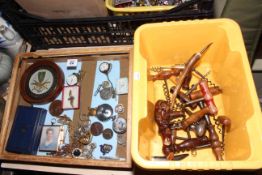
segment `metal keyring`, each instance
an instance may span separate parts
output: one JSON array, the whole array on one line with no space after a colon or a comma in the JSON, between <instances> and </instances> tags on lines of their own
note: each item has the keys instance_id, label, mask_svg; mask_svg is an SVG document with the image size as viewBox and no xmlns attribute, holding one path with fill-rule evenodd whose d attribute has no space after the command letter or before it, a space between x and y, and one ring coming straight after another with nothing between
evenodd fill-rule
<instances>
[{"instance_id":1,"label":"metal keyring","mask_svg":"<svg viewBox=\"0 0 262 175\"><path fill-rule=\"evenodd\" d=\"M56 118L52 118L51 123L51 125L54 125L56 122Z\"/></svg>"}]
</instances>

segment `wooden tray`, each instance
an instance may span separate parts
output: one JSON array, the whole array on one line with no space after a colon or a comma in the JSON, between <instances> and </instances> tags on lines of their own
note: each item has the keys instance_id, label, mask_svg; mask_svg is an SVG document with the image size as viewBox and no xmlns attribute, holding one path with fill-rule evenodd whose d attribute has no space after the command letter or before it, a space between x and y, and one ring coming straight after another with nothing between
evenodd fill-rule
<instances>
[{"instance_id":1,"label":"wooden tray","mask_svg":"<svg viewBox=\"0 0 262 175\"><path fill-rule=\"evenodd\" d=\"M3 118L2 125L2 129L0 135L0 159L5 160L12 161L31 162L47 164L74 165L86 166L103 167L112 167L131 168L131 156L130 152L131 140L131 106L132 68L132 57L131 53L132 47L130 46L117 46L115 47L100 47L84 48L62 49L58 49L46 51L40 51L18 55L14 63L7 103L5 112ZM69 57L77 58L83 61L86 59L95 59L99 60L101 57L101 60L108 59L114 59L118 55L119 59L121 55L127 55L127 62L122 64L129 67L128 68L126 73L129 80L128 93L124 99L119 98L120 102L126 103L127 109L126 115L127 123L126 142L126 146L118 146L117 151L117 155L125 157L125 161L107 160L102 160L82 159L67 157L56 157L33 155L16 154L5 151L6 144L9 136L17 106L20 105L30 105L22 99L19 89L19 85L21 76L26 69L29 64L22 64L25 62L30 63L40 59L43 59L59 61L65 59ZM99 56L99 59L96 57Z\"/></svg>"}]
</instances>

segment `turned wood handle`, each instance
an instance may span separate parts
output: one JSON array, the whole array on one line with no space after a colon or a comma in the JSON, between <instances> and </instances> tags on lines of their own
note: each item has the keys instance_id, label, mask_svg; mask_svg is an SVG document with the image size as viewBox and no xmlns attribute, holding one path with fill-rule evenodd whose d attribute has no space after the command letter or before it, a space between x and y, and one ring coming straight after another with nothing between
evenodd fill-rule
<instances>
[{"instance_id":1,"label":"turned wood handle","mask_svg":"<svg viewBox=\"0 0 262 175\"><path fill-rule=\"evenodd\" d=\"M216 115L218 111L218 110L214 102L213 97L210 91L209 92L208 84L206 80L202 80L199 85L200 85L200 89L204 97L204 101L206 105L207 105L210 110L210 114L212 115Z\"/></svg>"},{"instance_id":2,"label":"turned wood handle","mask_svg":"<svg viewBox=\"0 0 262 175\"><path fill-rule=\"evenodd\" d=\"M182 124L182 127L185 131L187 127L192 124L196 122L201 119L204 115L210 113L210 109L207 107L204 108L196 112L191 114L187 119L183 120L181 124Z\"/></svg>"},{"instance_id":3,"label":"turned wood handle","mask_svg":"<svg viewBox=\"0 0 262 175\"><path fill-rule=\"evenodd\" d=\"M183 83L182 84L182 89L185 90L189 90L190 88L190 82L192 78L192 73L189 72L187 76L185 78Z\"/></svg>"},{"instance_id":4,"label":"turned wood handle","mask_svg":"<svg viewBox=\"0 0 262 175\"><path fill-rule=\"evenodd\" d=\"M226 132L229 132L231 128L231 119L225 116L218 116L218 118L217 118L219 122L220 123L225 126L226 130Z\"/></svg>"},{"instance_id":5,"label":"turned wood handle","mask_svg":"<svg viewBox=\"0 0 262 175\"><path fill-rule=\"evenodd\" d=\"M168 79L172 76L178 76L180 74L181 70L182 69L172 68L170 70L166 71L162 71L155 75L152 75L152 79L153 81L160 80L164 80Z\"/></svg>"},{"instance_id":6,"label":"turned wood handle","mask_svg":"<svg viewBox=\"0 0 262 175\"><path fill-rule=\"evenodd\" d=\"M184 141L179 144L175 144L174 147L174 151L177 152L195 149L198 147L200 147L204 145L210 144L210 141L207 136L203 136L203 137L194 138L187 140Z\"/></svg>"},{"instance_id":7,"label":"turned wood handle","mask_svg":"<svg viewBox=\"0 0 262 175\"><path fill-rule=\"evenodd\" d=\"M201 91L202 90L198 90L193 92L190 94L190 99L193 100L201 98L205 97L204 96ZM214 96L215 95L221 94L222 93L222 89L221 89L218 87L209 87L209 89L210 93Z\"/></svg>"},{"instance_id":8,"label":"turned wood handle","mask_svg":"<svg viewBox=\"0 0 262 175\"><path fill-rule=\"evenodd\" d=\"M191 101L188 96L184 93L180 91L179 93L178 91L178 97L181 102L183 103L187 102L186 103ZM192 109L195 109L197 107L197 103L193 103L188 106ZM171 88L171 92L172 94L172 90Z\"/></svg>"},{"instance_id":9,"label":"turned wood handle","mask_svg":"<svg viewBox=\"0 0 262 175\"><path fill-rule=\"evenodd\" d=\"M223 160L222 155L222 145L216 132L213 125L209 125L208 128L209 133L209 137L211 141L211 145L214 155L215 153L216 160Z\"/></svg>"},{"instance_id":10,"label":"turned wood handle","mask_svg":"<svg viewBox=\"0 0 262 175\"><path fill-rule=\"evenodd\" d=\"M190 72L191 72L193 67L200 58L201 56L201 54L199 53L195 54L188 60L188 62L184 65L186 65L185 69L182 72L180 76L177 84L172 95L172 97L171 101L172 105L171 104L172 108L173 108L177 95L180 90L185 78L188 74Z\"/></svg>"}]
</instances>

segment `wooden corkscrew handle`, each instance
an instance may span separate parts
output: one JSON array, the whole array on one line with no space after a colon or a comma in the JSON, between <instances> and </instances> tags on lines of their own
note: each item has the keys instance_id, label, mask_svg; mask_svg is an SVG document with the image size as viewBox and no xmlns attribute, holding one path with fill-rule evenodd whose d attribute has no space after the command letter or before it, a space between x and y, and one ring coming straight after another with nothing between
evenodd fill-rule
<instances>
[{"instance_id":1,"label":"wooden corkscrew handle","mask_svg":"<svg viewBox=\"0 0 262 175\"><path fill-rule=\"evenodd\" d=\"M204 101L207 106L210 110L210 114L212 115L216 115L218 111L218 110L214 102L212 93L210 92L207 81L206 80L202 80L199 84L201 92L202 92L204 99Z\"/></svg>"},{"instance_id":2,"label":"wooden corkscrew handle","mask_svg":"<svg viewBox=\"0 0 262 175\"><path fill-rule=\"evenodd\" d=\"M217 120L218 120L220 124L221 124L226 128L226 132L229 132L231 128L231 119L225 116L218 116Z\"/></svg>"},{"instance_id":3,"label":"wooden corkscrew handle","mask_svg":"<svg viewBox=\"0 0 262 175\"><path fill-rule=\"evenodd\" d=\"M199 90L195 91L190 94L190 98L191 100L195 100L201 98L205 97L204 96L202 92L200 91L202 90ZM210 87L209 89L210 93L214 96L215 95L221 94L222 93L222 89L221 89L218 87Z\"/></svg>"},{"instance_id":4,"label":"wooden corkscrew handle","mask_svg":"<svg viewBox=\"0 0 262 175\"><path fill-rule=\"evenodd\" d=\"M172 76L178 76L180 74L181 70L182 69L172 68L169 70L162 71L155 75L152 75L152 79L153 81L160 80L166 80L170 78Z\"/></svg>"},{"instance_id":5,"label":"wooden corkscrew handle","mask_svg":"<svg viewBox=\"0 0 262 175\"><path fill-rule=\"evenodd\" d=\"M219 138L217 132L216 133L215 129L213 125L208 125L207 128L209 132L209 137L211 142L211 146L213 151L216 158L216 160L223 160L222 155L222 145L220 141L219 142Z\"/></svg>"},{"instance_id":6,"label":"wooden corkscrew handle","mask_svg":"<svg viewBox=\"0 0 262 175\"><path fill-rule=\"evenodd\" d=\"M187 140L184 141L179 144L174 144L174 151L176 152L187 151L196 149L197 147L201 147L201 146L210 144L210 141L207 136L203 136L203 137L194 138Z\"/></svg>"},{"instance_id":7,"label":"wooden corkscrew handle","mask_svg":"<svg viewBox=\"0 0 262 175\"><path fill-rule=\"evenodd\" d=\"M210 113L210 109L207 107L204 108L196 112L191 114L188 118L182 121L181 124L183 129L186 130L188 126L196 122L201 119L204 115Z\"/></svg>"}]
</instances>

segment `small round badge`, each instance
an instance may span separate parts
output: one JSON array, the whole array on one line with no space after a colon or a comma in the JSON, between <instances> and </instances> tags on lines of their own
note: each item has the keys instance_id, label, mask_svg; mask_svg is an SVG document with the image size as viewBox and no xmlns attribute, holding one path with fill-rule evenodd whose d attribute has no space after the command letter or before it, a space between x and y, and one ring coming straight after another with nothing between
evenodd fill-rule
<instances>
[{"instance_id":1,"label":"small round badge","mask_svg":"<svg viewBox=\"0 0 262 175\"><path fill-rule=\"evenodd\" d=\"M106 144L102 144L104 145L100 145L100 150L103 154L104 155L110 152L112 149L113 148L112 145Z\"/></svg>"},{"instance_id":2,"label":"small round badge","mask_svg":"<svg viewBox=\"0 0 262 175\"><path fill-rule=\"evenodd\" d=\"M72 152L72 156L75 158L77 158L81 156L82 154L82 150L79 148L74 148Z\"/></svg>"},{"instance_id":3,"label":"small round badge","mask_svg":"<svg viewBox=\"0 0 262 175\"><path fill-rule=\"evenodd\" d=\"M93 136L97 136L101 134L103 131L103 126L100 122L96 122L92 124L91 127L91 133Z\"/></svg>"},{"instance_id":4,"label":"small round badge","mask_svg":"<svg viewBox=\"0 0 262 175\"><path fill-rule=\"evenodd\" d=\"M61 100L56 100L52 102L49 107L49 113L53 116L59 116L63 113L62 102Z\"/></svg>"},{"instance_id":5,"label":"small round badge","mask_svg":"<svg viewBox=\"0 0 262 175\"><path fill-rule=\"evenodd\" d=\"M103 138L107 140L110 140L113 136L113 131L110 129L108 128L104 130L103 133Z\"/></svg>"},{"instance_id":6,"label":"small round badge","mask_svg":"<svg viewBox=\"0 0 262 175\"><path fill-rule=\"evenodd\" d=\"M126 119L125 119L122 117L117 117L113 122L113 129L116 133L121 134L125 133L127 128L127 124Z\"/></svg>"},{"instance_id":7,"label":"small round badge","mask_svg":"<svg viewBox=\"0 0 262 175\"><path fill-rule=\"evenodd\" d=\"M124 113L125 109L123 104L119 104L115 106L115 112L118 113Z\"/></svg>"}]
</instances>

